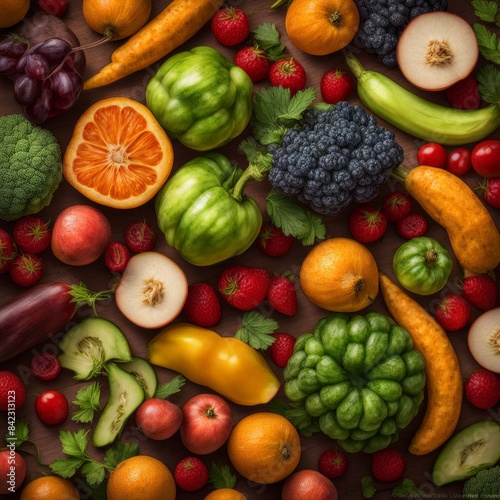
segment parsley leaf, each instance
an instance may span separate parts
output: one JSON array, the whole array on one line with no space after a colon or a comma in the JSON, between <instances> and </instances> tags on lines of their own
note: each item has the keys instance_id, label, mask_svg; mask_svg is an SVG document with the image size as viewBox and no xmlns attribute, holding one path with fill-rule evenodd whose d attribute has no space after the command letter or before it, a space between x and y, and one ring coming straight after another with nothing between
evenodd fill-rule
<instances>
[{"instance_id":1,"label":"parsley leaf","mask_svg":"<svg viewBox=\"0 0 500 500\"><path fill-rule=\"evenodd\" d=\"M20 420L16 420L13 430L8 432L5 436L5 441L10 442L15 442L18 448L23 442L29 442L29 429L28 424L24 421Z\"/></svg>"},{"instance_id":2,"label":"parsley leaf","mask_svg":"<svg viewBox=\"0 0 500 500\"><path fill-rule=\"evenodd\" d=\"M368 499L372 498L375 494L376 493L376 489L374 486L373 481L373 477L370 475L366 475L361 478L361 483L362 493L364 498Z\"/></svg>"},{"instance_id":3,"label":"parsley leaf","mask_svg":"<svg viewBox=\"0 0 500 500\"><path fill-rule=\"evenodd\" d=\"M489 103L500 103L500 70L492 64L486 64L480 68L476 74L476 78L479 85L479 91L483 100Z\"/></svg>"},{"instance_id":4,"label":"parsley leaf","mask_svg":"<svg viewBox=\"0 0 500 500\"><path fill-rule=\"evenodd\" d=\"M95 485L99 484L103 482L105 478L106 469L103 463L95 461L88 461L83 464L80 470L81 473L89 485Z\"/></svg>"},{"instance_id":5,"label":"parsley leaf","mask_svg":"<svg viewBox=\"0 0 500 500\"><path fill-rule=\"evenodd\" d=\"M70 431L66 431L62 430L59 431L59 438L61 442L62 446L62 452L67 455L79 458L86 459L86 451L88 443L88 436L89 430L85 431L84 429L80 429L74 433Z\"/></svg>"},{"instance_id":6,"label":"parsley leaf","mask_svg":"<svg viewBox=\"0 0 500 500\"><path fill-rule=\"evenodd\" d=\"M488 0L472 0L471 4L474 9L474 14L480 19L485 22L498 23L497 16L499 13L499 6L496 1Z\"/></svg>"},{"instance_id":7,"label":"parsley leaf","mask_svg":"<svg viewBox=\"0 0 500 500\"><path fill-rule=\"evenodd\" d=\"M255 349L267 349L276 339L271 335L278 327L278 323L273 319L264 316L256 311L248 311L243 315L242 322L242 327L236 332L235 337L248 344Z\"/></svg>"},{"instance_id":8,"label":"parsley leaf","mask_svg":"<svg viewBox=\"0 0 500 500\"><path fill-rule=\"evenodd\" d=\"M404 478L401 484L395 487L392 491L392 496L400 498L406 498L410 496L410 494L413 499L417 495L422 493L420 489L415 485L414 481L408 478Z\"/></svg>"},{"instance_id":9,"label":"parsley leaf","mask_svg":"<svg viewBox=\"0 0 500 500\"><path fill-rule=\"evenodd\" d=\"M95 412L100 410L101 408L99 401L100 397L100 387L97 381L91 384L84 389L77 390L76 398L73 402L80 410L75 411L71 419L76 422L85 423L92 422Z\"/></svg>"},{"instance_id":10,"label":"parsley leaf","mask_svg":"<svg viewBox=\"0 0 500 500\"><path fill-rule=\"evenodd\" d=\"M164 399L166 399L173 394L179 392L186 382L186 379L182 375L178 375L168 382L163 384L157 388L155 392L154 397Z\"/></svg>"},{"instance_id":11,"label":"parsley leaf","mask_svg":"<svg viewBox=\"0 0 500 500\"><path fill-rule=\"evenodd\" d=\"M479 23L473 23L472 26L477 38L480 52L485 59L495 63L496 64L500 64L500 41L496 34L488 29L483 25Z\"/></svg>"},{"instance_id":12,"label":"parsley leaf","mask_svg":"<svg viewBox=\"0 0 500 500\"><path fill-rule=\"evenodd\" d=\"M275 25L268 22L265 22L257 27L253 32L255 42L259 48L265 51L270 61L275 61L281 58L286 48L280 41L280 34Z\"/></svg>"},{"instance_id":13,"label":"parsley leaf","mask_svg":"<svg viewBox=\"0 0 500 500\"><path fill-rule=\"evenodd\" d=\"M234 488L237 482L237 478L230 470L229 466L225 465L219 467L216 463L212 462L209 471L209 482L213 485L215 489L228 488Z\"/></svg>"},{"instance_id":14,"label":"parsley leaf","mask_svg":"<svg viewBox=\"0 0 500 500\"><path fill-rule=\"evenodd\" d=\"M52 472L57 475L64 478L69 478L75 475L77 471L86 461L86 460L82 458L72 457L61 459L56 460L49 465Z\"/></svg>"},{"instance_id":15,"label":"parsley leaf","mask_svg":"<svg viewBox=\"0 0 500 500\"><path fill-rule=\"evenodd\" d=\"M294 427L304 436L309 437L315 433L320 431L320 429L318 421L310 415L305 406L302 402L298 402L286 403L274 397L269 404L271 411L281 415L291 422Z\"/></svg>"}]
</instances>

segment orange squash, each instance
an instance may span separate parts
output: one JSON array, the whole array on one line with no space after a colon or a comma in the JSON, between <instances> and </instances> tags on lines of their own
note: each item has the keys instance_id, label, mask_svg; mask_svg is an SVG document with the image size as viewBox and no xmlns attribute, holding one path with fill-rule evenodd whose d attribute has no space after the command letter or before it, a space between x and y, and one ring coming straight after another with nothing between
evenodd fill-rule
<instances>
[{"instance_id":1,"label":"orange squash","mask_svg":"<svg viewBox=\"0 0 500 500\"><path fill-rule=\"evenodd\" d=\"M374 257L367 247L353 239L349 238L336 237L325 240L313 247L303 260L300 271L300 284L303 292L312 303L326 310L338 312L355 312L367 307L373 303L379 291L378 274L378 268Z\"/></svg>"},{"instance_id":2,"label":"orange squash","mask_svg":"<svg viewBox=\"0 0 500 500\"><path fill-rule=\"evenodd\" d=\"M285 19L285 29L290 40L297 48L306 53L319 56L333 53L340 50L350 43L358 30L360 21L359 12L354 0L293 0L287 11Z\"/></svg>"}]
</instances>

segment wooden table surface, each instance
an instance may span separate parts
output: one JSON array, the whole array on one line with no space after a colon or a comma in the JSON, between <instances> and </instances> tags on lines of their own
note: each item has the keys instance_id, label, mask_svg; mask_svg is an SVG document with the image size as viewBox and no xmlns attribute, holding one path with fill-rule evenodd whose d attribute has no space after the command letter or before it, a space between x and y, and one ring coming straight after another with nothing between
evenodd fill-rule
<instances>
[{"instance_id":1,"label":"wooden table surface","mask_svg":"<svg viewBox=\"0 0 500 500\"><path fill-rule=\"evenodd\" d=\"M311 247L303 247L298 241L284 258L274 259L264 255L254 246L243 255L217 265L201 268L188 264L172 249L168 247L156 225L153 202L132 210L99 208L110 218L114 240L123 240L124 226L133 221L143 219L152 224L158 235L156 250L163 252L181 265L191 282L205 281L215 285L222 270L231 264L242 263L265 267L271 271L291 271L297 274L303 259ZM64 371L53 382L40 382L30 374L29 363L34 353L47 350L57 353L57 341L50 340L3 364L2 369L12 370L23 378L28 388L27 402L17 413L17 419L29 422L31 438L40 446L42 462L47 463L62 457L57 428L43 425L33 413L35 395L48 388L61 390L72 402L78 389L86 385L73 380L71 373ZM47 121L44 126L54 132L64 151L78 117L92 104L105 97L124 96L144 102L145 85L162 61L155 65L101 89L83 92L75 106L67 113ZM320 76L329 68L346 68L342 53L319 57L309 56L298 51L287 38L284 26L284 9L270 10L271 0L242 0L231 2L247 11L253 29L264 21L275 23L288 50L307 69L308 85L319 91ZM424 456L413 456L407 452L409 442L422 419L425 409L425 400L416 419L400 433L399 441L393 446L405 454L407 465L405 476L411 478L425 493L424 498L454 498L463 485L459 482L436 489L431 482L431 471L439 450ZM73 267L62 264L48 250L42 255L46 264L43 281L85 282L93 290L107 289L114 277L106 270L103 259L85 267ZM172 470L178 460L187 454L177 435L162 443L149 440L140 434L131 419L124 430L122 440L137 440L142 454L149 454L163 460ZM276 313L270 315L279 322L279 330L297 336L312 329L316 321L330 313L311 304L297 286L299 306L297 317L289 318ZM115 322L126 333L134 355L146 356L148 342L157 332L138 328L126 320L112 301L98 305L98 314ZM341 499L361 499L360 477L370 473L370 454L348 454L349 465L346 474L335 482ZM383 238L368 246L374 255L380 270L392 277L392 256L402 241L391 224ZM52 203L39 214L54 220L63 208L77 203L92 204L64 181L56 192ZM322 434L302 439L302 457L298 468L317 468L318 455L336 443ZM87 26L81 13L81 0L72 0L64 19L84 45L101 37ZM239 476L237 488L251 499L271 500L279 498L282 483L266 486L253 484ZM86 51L87 65L86 78L95 73L109 61L110 54L121 42L110 42ZM479 367L467 349L467 329L449 335L458 354L464 379L473 370ZM380 120L380 124L393 129L405 152L404 164L409 167L417 166L416 153L423 142L397 130ZM498 407L490 411L480 411L464 401L458 429L482 419L500 420ZM223 319L214 329L222 335L233 335L240 326L241 312L223 304ZM5 115L22 111L12 97L12 83L3 76L0 80L0 114ZM232 60L237 48L223 48L215 42L209 28L205 26L202 31L178 50L182 50L198 45L213 45ZM457 260L445 290L430 297L415 297L428 311L442 293L459 291L461 275ZM352 47L365 66L382 71L401 84L411 89L398 70L382 67L372 55ZM349 236L346 213L324 218L328 237ZM5 275L0 275L0 304L23 291ZM469 0L450 1L449 11L462 15L471 22L476 20ZM170 400L180 405L196 392L210 392L205 388L188 383ZM175 169L199 154L174 142ZM262 202L271 185L266 180L249 184L247 193ZM432 222L428 233L451 250L445 230ZM235 422L250 412L266 410L268 406L248 407L232 405ZM240 142L236 140L220 150L233 160L245 164L236 146ZM25 454L28 466L28 480L48 471ZM224 448L204 458L220 465L229 463ZM378 491L376 498L392 498L390 491L396 484L375 483ZM374 203L378 203L389 192L402 187L391 179L383 187ZM211 490L208 486L197 493L178 492L178 499L201 499ZM428 99L446 105L443 93L419 93ZM170 380L176 373L157 368L160 383ZM380 295L368 310L387 312ZM165 0L153 0L153 14L160 12L169 2ZM464 179L473 187L477 187L480 178L472 171ZM68 419L60 428L74 431L79 427ZM74 318L78 321L89 315L89 310L81 309ZM500 226L500 211L489 208L496 222ZM11 232L13 224L0 221L0 227ZM355 91L349 101L359 104ZM277 375L281 378L281 371L270 362ZM474 319L480 312L474 309ZM3 436L5 422L0 427ZM268 85L267 80L257 86ZM498 130L493 137L500 138ZM93 451L98 458L101 452Z\"/></svg>"}]
</instances>

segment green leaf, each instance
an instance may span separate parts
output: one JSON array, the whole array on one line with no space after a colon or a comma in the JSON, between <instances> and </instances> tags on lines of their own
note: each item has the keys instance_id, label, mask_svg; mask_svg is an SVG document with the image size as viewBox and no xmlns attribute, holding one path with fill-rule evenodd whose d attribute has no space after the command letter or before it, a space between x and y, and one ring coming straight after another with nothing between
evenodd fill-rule
<instances>
[{"instance_id":1,"label":"green leaf","mask_svg":"<svg viewBox=\"0 0 500 500\"><path fill-rule=\"evenodd\" d=\"M93 460L92 461L88 461L81 467L81 472L86 482L90 485L96 485L104 481L106 470L105 466L101 463Z\"/></svg>"},{"instance_id":2,"label":"green leaf","mask_svg":"<svg viewBox=\"0 0 500 500\"><path fill-rule=\"evenodd\" d=\"M228 488L235 488L237 481L237 477L231 471L230 466L224 465L219 467L216 463L212 462L209 471L209 482L213 485L215 489Z\"/></svg>"},{"instance_id":3,"label":"green leaf","mask_svg":"<svg viewBox=\"0 0 500 500\"><path fill-rule=\"evenodd\" d=\"M59 434L59 438L62 445L62 452L67 455L78 458L84 459L88 458L87 457L86 451L88 443L88 438L87 436L89 431L85 431L84 429L79 429L77 432L73 433L69 431L60 430Z\"/></svg>"},{"instance_id":4,"label":"green leaf","mask_svg":"<svg viewBox=\"0 0 500 500\"><path fill-rule=\"evenodd\" d=\"M496 64L500 64L500 41L496 34L488 29L483 25L479 23L473 23L472 26L477 38L480 52L483 57L487 60L495 63Z\"/></svg>"},{"instance_id":5,"label":"green leaf","mask_svg":"<svg viewBox=\"0 0 500 500\"><path fill-rule=\"evenodd\" d=\"M496 23L496 17L499 11L499 6L497 2L489 0L472 0L471 4L474 9L474 13L477 17L483 21L487 22Z\"/></svg>"},{"instance_id":6,"label":"green leaf","mask_svg":"<svg viewBox=\"0 0 500 500\"><path fill-rule=\"evenodd\" d=\"M280 43L280 34L275 25L268 22L265 22L257 27L253 32L255 42L259 48L265 51L270 61L275 61L282 57L286 47Z\"/></svg>"},{"instance_id":7,"label":"green leaf","mask_svg":"<svg viewBox=\"0 0 500 500\"><path fill-rule=\"evenodd\" d=\"M5 441L9 443L14 441L17 448L23 443L29 441L29 427L27 422L20 420L16 420L14 427L11 431L10 428L8 432L5 436Z\"/></svg>"},{"instance_id":8,"label":"green leaf","mask_svg":"<svg viewBox=\"0 0 500 500\"><path fill-rule=\"evenodd\" d=\"M111 470L116 468L119 463L127 459L139 454L139 445L135 442L127 442L123 443L120 441L115 441L112 446L113 447L107 449L104 459L104 463L106 467Z\"/></svg>"},{"instance_id":9,"label":"green leaf","mask_svg":"<svg viewBox=\"0 0 500 500\"><path fill-rule=\"evenodd\" d=\"M362 493L364 498L368 499L372 498L375 494L376 493L376 489L374 486L373 481L373 477L370 475L366 475L361 478L361 483Z\"/></svg>"},{"instance_id":10,"label":"green leaf","mask_svg":"<svg viewBox=\"0 0 500 500\"><path fill-rule=\"evenodd\" d=\"M72 457L61 459L56 460L49 465L52 472L57 475L64 478L69 478L75 475L76 471L84 464L86 460L82 458Z\"/></svg>"},{"instance_id":11,"label":"green leaf","mask_svg":"<svg viewBox=\"0 0 500 500\"><path fill-rule=\"evenodd\" d=\"M266 198L266 211L272 221L276 226L281 228L285 235L291 235L301 241L304 246L315 244L315 239L325 239L326 229L323 220L319 215L315 214L300 204L295 197L283 195L272 189Z\"/></svg>"},{"instance_id":12,"label":"green leaf","mask_svg":"<svg viewBox=\"0 0 500 500\"><path fill-rule=\"evenodd\" d=\"M243 315L242 322L242 327L236 332L235 337L248 344L255 349L259 349L266 350L276 339L271 335L279 326L276 321L261 314L256 311L248 311Z\"/></svg>"},{"instance_id":13,"label":"green leaf","mask_svg":"<svg viewBox=\"0 0 500 500\"><path fill-rule=\"evenodd\" d=\"M154 397L164 399L166 399L172 395L179 392L186 382L186 378L181 375L178 375L171 380L161 385L157 388L155 392Z\"/></svg>"},{"instance_id":14,"label":"green leaf","mask_svg":"<svg viewBox=\"0 0 500 500\"><path fill-rule=\"evenodd\" d=\"M477 71L476 76L479 86L479 91L483 100L489 103L495 103L500 104L500 69L491 64L486 64Z\"/></svg>"},{"instance_id":15,"label":"green leaf","mask_svg":"<svg viewBox=\"0 0 500 500\"><path fill-rule=\"evenodd\" d=\"M411 498L415 498L423 492L415 485L414 481L408 478L404 478L401 484L395 487L392 491L392 496L399 498L407 498L411 496Z\"/></svg>"},{"instance_id":16,"label":"green leaf","mask_svg":"<svg viewBox=\"0 0 500 500\"><path fill-rule=\"evenodd\" d=\"M106 490L107 482L105 481L99 484L94 485L90 485L83 481L79 485L80 489L88 496L86 497L95 500L107 500Z\"/></svg>"},{"instance_id":17,"label":"green leaf","mask_svg":"<svg viewBox=\"0 0 500 500\"><path fill-rule=\"evenodd\" d=\"M317 420L308 413L305 405L301 402L286 403L274 397L269 404L270 410L283 416L292 423L292 424L303 436L310 437L314 434L320 431L319 424Z\"/></svg>"},{"instance_id":18,"label":"green leaf","mask_svg":"<svg viewBox=\"0 0 500 500\"><path fill-rule=\"evenodd\" d=\"M100 410L101 408L99 401L100 399L100 386L97 381L84 388L77 391L76 398L73 402L73 404L80 408L72 414L71 420L82 423L87 423L92 422L95 412Z\"/></svg>"}]
</instances>

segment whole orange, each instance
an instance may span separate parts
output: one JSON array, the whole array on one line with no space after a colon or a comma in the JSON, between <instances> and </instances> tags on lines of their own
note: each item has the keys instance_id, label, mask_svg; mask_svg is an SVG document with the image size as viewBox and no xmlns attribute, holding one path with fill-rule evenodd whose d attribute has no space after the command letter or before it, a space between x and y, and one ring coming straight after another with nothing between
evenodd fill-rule
<instances>
[{"instance_id":1,"label":"whole orange","mask_svg":"<svg viewBox=\"0 0 500 500\"><path fill-rule=\"evenodd\" d=\"M336 237L324 240L311 249L302 262L299 276L301 288L308 299L314 304L326 310L338 312L356 312L372 304L377 296L379 288L378 273L378 267L373 255L367 247L351 238Z\"/></svg>"},{"instance_id":2,"label":"whole orange","mask_svg":"<svg viewBox=\"0 0 500 500\"><path fill-rule=\"evenodd\" d=\"M21 492L20 499L23 500L52 500L56 499L61 500L79 500L80 496L76 487L67 479L56 476L42 476L30 481Z\"/></svg>"},{"instance_id":3,"label":"whole orange","mask_svg":"<svg viewBox=\"0 0 500 500\"><path fill-rule=\"evenodd\" d=\"M260 484L269 484L277 482L289 476L295 469L300 461L301 453L300 435L290 421L281 415L270 412L256 412L243 418L235 425L227 443L227 451L231 462L234 467L243 477Z\"/></svg>"},{"instance_id":4,"label":"whole orange","mask_svg":"<svg viewBox=\"0 0 500 500\"><path fill-rule=\"evenodd\" d=\"M143 455L139 455L127 459L119 463L110 475L107 485L107 500L175 500L176 496L176 485L172 474L167 466L162 462L154 457Z\"/></svg>"},{"instance_id":5,"label":"whole orange","mask_svg":"<svg viewBox=\"0 0 500 500\"><path fill-rule=\"evenodd\" d=\"M0 28L10 27L16 24L24 18L28 11L30 6L30 0L0 0L0 11L2 14L0 17Z\"/></svg>"},{"instance_id":6,"label":"whole orange","mask_svg":"<svg viewBox=\"0 0 500 500\"><path fill-rule=\"evenodd\" d=\"M213 491L204 497L204 500L247 500L246 496L240 492L234 489L230 488L221 488Z\"/></svg>"}]
</instances>

